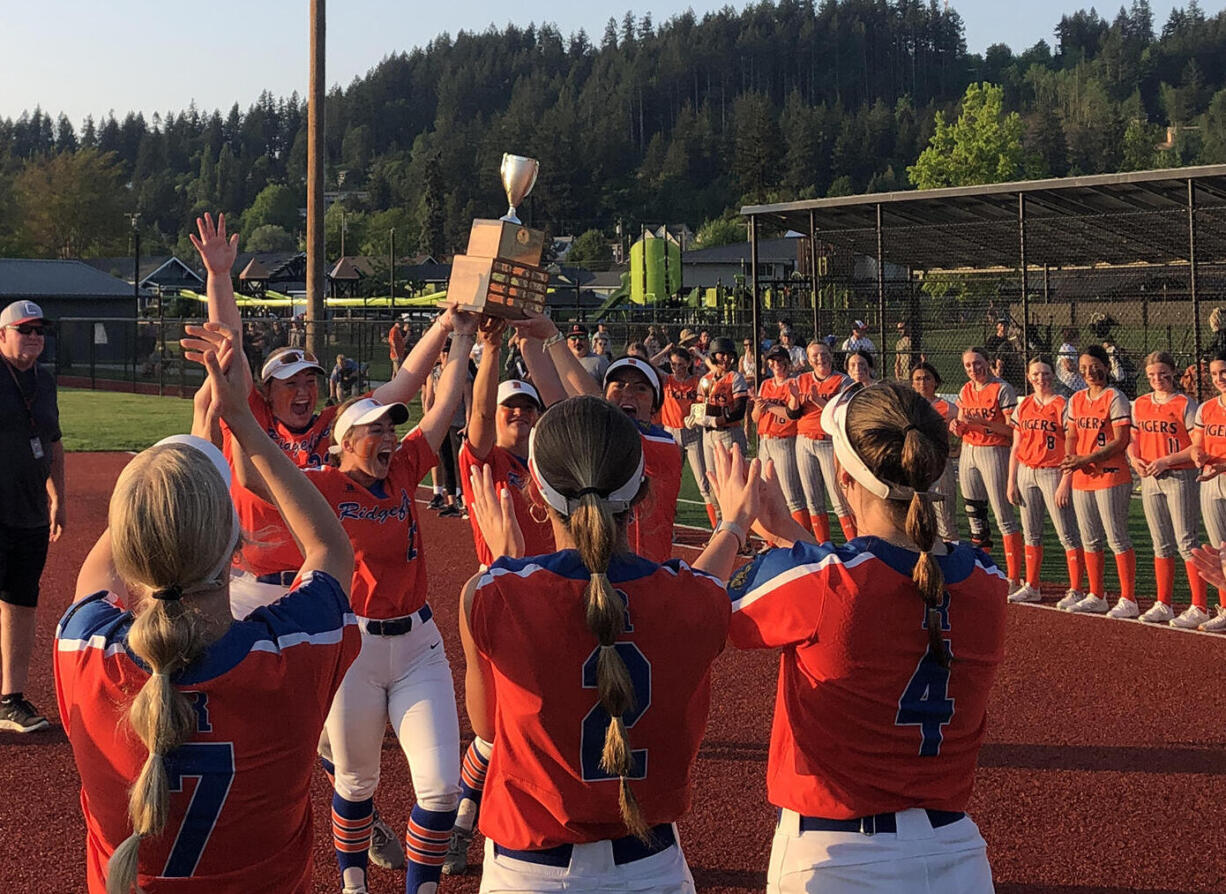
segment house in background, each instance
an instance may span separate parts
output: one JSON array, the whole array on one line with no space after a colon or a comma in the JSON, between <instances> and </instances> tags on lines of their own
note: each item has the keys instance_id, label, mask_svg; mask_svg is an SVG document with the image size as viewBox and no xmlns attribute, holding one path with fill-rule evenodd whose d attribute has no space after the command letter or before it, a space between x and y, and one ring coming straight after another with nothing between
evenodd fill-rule
<instances>
[{"instance_id":1,"label":"house in background","mask_svg":"<svg viewBox=\"0 0 1226 894\"><path fill-rule=\"evenodd\" d=\"M175 297L185 290L202 291L205 286L205 279L191 266L173 254L141 258L139 264L139 286L141 290L160 297ZM133 260L131 256L82 259L84 263L95 269L124 281L131 287L133 267ZM139 311L145 311L144 301Z\"/></svg>"}]
</instances>

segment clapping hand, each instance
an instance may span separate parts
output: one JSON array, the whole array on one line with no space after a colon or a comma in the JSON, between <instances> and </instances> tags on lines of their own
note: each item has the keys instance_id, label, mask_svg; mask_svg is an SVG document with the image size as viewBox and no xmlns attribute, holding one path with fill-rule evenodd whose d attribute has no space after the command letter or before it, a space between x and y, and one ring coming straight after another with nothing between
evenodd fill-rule
<instances>
[{"instance_id":1,"label":"clapping hand","mask_svg":"<svg viewBox=\"0 0 1226 894\"><path fill-rule=\"evenodd\" d=\"M211 389L212 410L229 422L245 413L250 413L249 397L252 386L252 378L245 356L235 348L236 334L222 323L210 322L200 326L190 325L184 328L188 336L179 341L184 350L184 359L201 364L206 368Z\"/></svg>"},{"instance_id":2,"label":"clapping hand","mask_svg":"<svg viewBox=\"0 0 1226 894\"><path fill-rule=\"evenodd\" d=\"M1204 580L1220 589L1226 587L1226 568L1222 567L1226 559L1226 555L1221 548L1204 545L1199 547L1192 552L1190 559L1199 574Z\"/></svg>"},{"instance_id":3,"label":"clapping hand","mask_svg":"<svg viewBox=\"0 0 1226 894\"><path fill-rule=\"evenodd\" d=\"M218 215L216 226L210 214L206 212L203 217L196 220L199 237L189 233L189 238L201 257L207 271L214 275L229 275L237 256L238 234L227 237L225 217L224 213Z\"/></svg>"},{"instance_id":4,"label":"clapping hand","mask_svg":"<svg viewBox=\"0 0 1226 894\"><path fill-rule=\"evenodd\" d=\"M760 460L755 459L747 464L738 444L729 451L717 443L713 453L713 468L706 472L713 496L720 510L720 515L725 521L736 524L746 531L757 516L760 497L758 483L760 475Z\"/></svg>"},{"instance_id":5,"label":"clapping hand","mask_svg":"<svg viewBox=\"0 0 1226 894\"><path fill-rule=\"evenodd\" d=\"M524 556L525 546L523 535L516 516L512 499L506 483L495 487L489 463L479 466L473 466L470 471L472 497L467 508L474 518L493 557L497 558L503 556L518 558Z\"/></svg>"}]
</instances>

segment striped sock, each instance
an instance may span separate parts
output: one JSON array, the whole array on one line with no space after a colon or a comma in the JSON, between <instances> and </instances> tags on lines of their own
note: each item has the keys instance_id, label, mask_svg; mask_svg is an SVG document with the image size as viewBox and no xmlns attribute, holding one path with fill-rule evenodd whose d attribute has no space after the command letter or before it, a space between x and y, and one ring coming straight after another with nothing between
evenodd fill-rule
<instances>
[{"instance_id":1,"label":"striped sock","mask_svg":"<svg viewBox=\"0 0 1226 894\"><path fill-rule=\"evenodd\" d=\"M838 520L844 534L845 540L849 541L855 539L857 535L857 529L854 519L850 516L840 516Z\"/></svg>"},{"instance_id":2,"label":"striped sock","mask_svg":"<svg viewBox=\"0 0 1226 894\"><path fill-rule=\"evenodd\" d=\"M457 815L456 826L470 832L475 825L493 746L492 744L476 736L467 750L462 761L460 784L461 796Z\"/></svg>"},{"instance_id":3,"label":"striped sock","mask_svg":"<svg viewBox=\"0 0 1226 894\"><path fill-rule=\"evenodd\" d=\"M440 811L429 811L416 804L411 811L406 838L407 871L406 878L406 894L417 894L420 886L431 883L437 885L440 881L442 867L448 847L452 828L455 822L456 810Z\"/></svg>"},{"instance_id":4,"label":"striped sock","mask_svg":"<svg viewBox=\"0 0 1226 894\"><path fill-rule=\"evenodd\" d=\"M333 761L320 755L320 764L328 779L330 787L335 788L335 767Z\"/></svg>"},{"instance_id":5,"label":"striped sock","mask_svg":"<svg viewBox=\"0 0 1226 894\"><path fill-rule=\"evenodd\" d=\"M334 793L332 804L332 830L334 847L344 886L353 887L365 885L372 826L374 817L373 798L355 802L343 798L340 794Z\"/></svg>"}]
</instances>

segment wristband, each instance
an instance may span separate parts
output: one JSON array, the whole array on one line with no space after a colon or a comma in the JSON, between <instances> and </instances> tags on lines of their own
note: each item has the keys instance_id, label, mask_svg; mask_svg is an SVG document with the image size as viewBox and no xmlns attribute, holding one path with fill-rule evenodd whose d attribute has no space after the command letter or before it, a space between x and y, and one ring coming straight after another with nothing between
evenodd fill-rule
<instances>
[{"instance_id":1,"label":"wristband","mask_svg":"<svg viewBox=\"0 0 1226 894\"><path fill-rule=\"evenodd\" d=\"M737 539L738 545L738 552L744 548L746 541L746 533L742 527L734 522L726 521L721 521L716 528L713 535L725 531L729 532Z\"/></svg>"},{"instance_id":2,"label":"wristband","mask_svg":"<svg viewBox=\"0 0 1226 894\"><path fill-rule=\"evenodd\" d=\"M555 344L565 341L565 336L559 331L542 342L542 349L546 351Z\"/></svg>"}]
</instances>

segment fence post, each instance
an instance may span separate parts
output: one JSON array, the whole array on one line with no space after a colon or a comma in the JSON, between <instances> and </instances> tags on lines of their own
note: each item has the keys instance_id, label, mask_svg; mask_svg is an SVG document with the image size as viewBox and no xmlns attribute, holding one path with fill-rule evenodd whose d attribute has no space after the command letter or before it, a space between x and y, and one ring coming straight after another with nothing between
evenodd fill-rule
<instances>
[{"instance_id":1,"label":"fence post","mask_svg":"<svg viewBox=\"0 0 1226 894\"><path fill-rule=\"evenodd\" d=\"M1204 380L1202 366L1202 350L1201 327L1196 250L1196 236L1194 190L1194 179L1187 178L1187 209L1189 248L1188 254L1190 295L1192 304L1194 346L1195 356L1193 361L1197 372L1197 394L1201 393L1204 386Z\"/></svg>"},{"instance_id":2,"label":"fence post","mask_svg":"<svg viewBox=\"0 0 1226 894\"><path fill-rule=\"evenodd\" d=\"M882 376L884 371L886 356L885 301L885 264L883 250L882 209L881 203L876 203L877 274L878 298L878 319L880 347L880 354L882 365Z\"/></svg>"},{"instance_id":3,"label":"fence post","mask_svg":"<svg viewBox=\"0 0 1226 894\"><path fill-rule=\"evenodd\" d=\"M96 390L96 322L92 320L88 322L88 332L89 354L90 371L91 389Z\"/></svg>"},{"instance_id":4,"label":"fence post","mask_svg":"<svg viewBox=\"0 0 1226 894\"><path fill-rule=\"evenodd\" d=\"M1030 355L1029 324L1029 306L1028 267L1025 220L1025 194L1019 191L1018 198L1019 255L1021 270L1022 309L1023 321L1022 326L1023 364Z\"/></svg>"}]
</instances>

